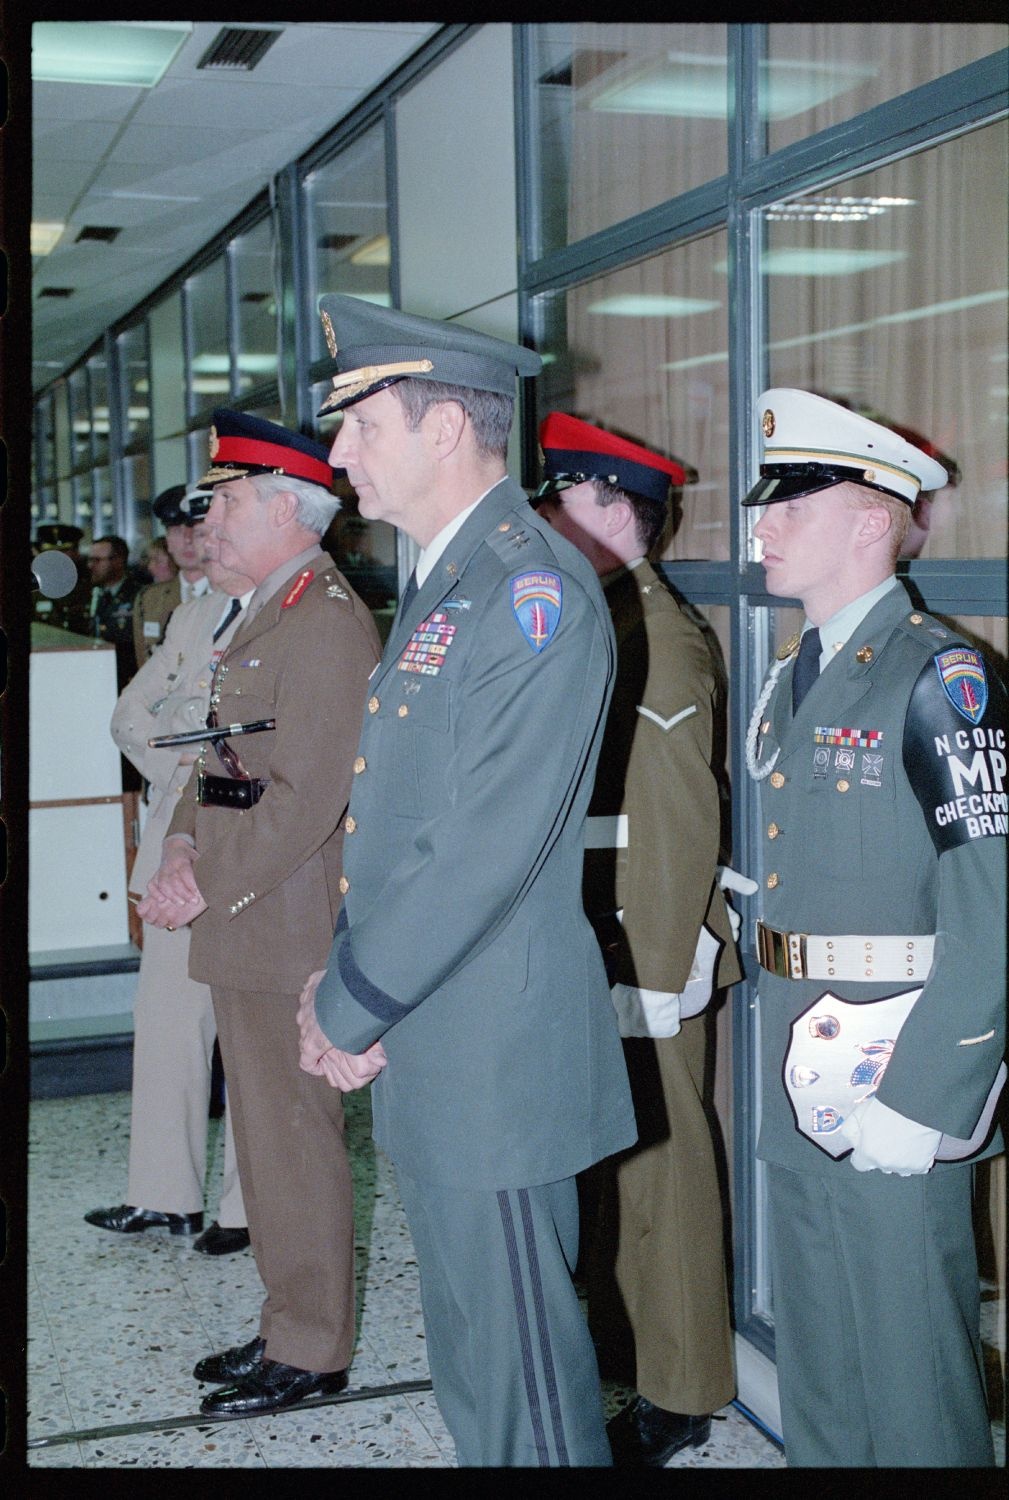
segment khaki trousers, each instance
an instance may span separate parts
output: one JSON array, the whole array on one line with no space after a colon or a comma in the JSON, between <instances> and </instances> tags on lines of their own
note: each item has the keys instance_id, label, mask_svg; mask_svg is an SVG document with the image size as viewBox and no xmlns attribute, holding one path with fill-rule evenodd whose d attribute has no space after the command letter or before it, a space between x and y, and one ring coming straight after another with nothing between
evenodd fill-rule
<instances>
[{"instance_id":1,"label":"khaki trousers","mask_svg":"<svg viewBox=\"0 0 1009 1500\"><path fill-rule=\"evenodd\" d=\"M132 1106L127 1203L162 1212L188 1214L203 1212L212 1055L216 1029L209 986L191 980L188 973L189 927L172 932L146 924L134 1008ZM217 1219L225 1227L242 1227L246 1223L229 1110L225 1114L224 1176Z\"/></svg>"}]
</instances>

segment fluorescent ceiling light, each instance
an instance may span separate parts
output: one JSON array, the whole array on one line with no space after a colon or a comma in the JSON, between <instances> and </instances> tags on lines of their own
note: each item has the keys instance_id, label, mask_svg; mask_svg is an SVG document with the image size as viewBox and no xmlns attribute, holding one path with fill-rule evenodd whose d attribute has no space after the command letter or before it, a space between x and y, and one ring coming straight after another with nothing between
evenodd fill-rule
<instances>
[{"instance_id":1,"label":"fluorescent ceiling light","mask_svg":"<svg viewBox=\"0 0 1009 1500\"><path fill-rule=\"evenodd\" d=\"M662 59L645 62L601 89L589 100L591 109L607 112L726 120L728 113L728 79L726 57L669 51ZM759 92L761 114L764 119L778 120L801 114L877 75L877 65L831 64L781 59L760 63Z\"/></svg>"},{"instance_id":2,"label":"fluorescent ceiling light","mask_svg":"<svg viewBox=\"0 0 1009 1500\"><path fill-rule=\"evenodd\" d=\"M277 356L273 353L246 353L239 354L237 363L240 371L255 374L266 374L274 372L277 366ZM195 374L206 375L227 375L230 371L230 361L227 354L217 354L206 353L196 355L191 367Z\"/></svg>"},{"instance_id":3,"label":"fluorescent ceiling light","mask_svg":"<svg viewBox=\"0 0 1009 1500\"><path fill-rule=\"evenodd\" d=\"M204 376L192 378L191 388L194 393L199 395L226 394L230 392L230 382L228 378Z\"/></svg>"},{"instance_id":4,"label":"fluorescent ceiling light","mask_svg":"<svg viewBox=\"0 0 1009 1500\"><path fill-rule=\"evenodd\" d=\"M32 256L46 256L53 250L64 230L65 223L32 221L30 228L30 247Z\"/></svg>"},{"instance_id":5,"label":"fluorescent ceiling light","mask_svg":"<svg viewBox=\"0 0 1009 1500\"><path fill-rule=\"evenodd\" d=\"M891 197L865 197L843 196L838 198L804 198L769 204L762 212L762 217L767 221L791 220L825 222L861 222L886 213L894 206L915 206L916 200Z\"/></svg>"},{"instance_id":6,"label":"fluorescent ceiling light","mask_svg":"<svg viewBox=\"0 0 1009 1500\"><path fill-rule=\"evenodd\" d=\"M683 317L718 309L722 304L718 301L654 294L624 294L611 296L589 305L587 310L591 313L629 317Z\"/></svg>"},{"instance_id":7,"label":"fluorescent ceiling light","mask_svg":"<svg viewBox=\"0 0 1009 1500\"><path fill-rule=\"evenodd\" d=\"M784 340L773 341L767 346L769 351L789 349L871 331L880 326L918 321L1006 301L1009 297L1009 290L999 289L881 316L873 319ZM681 371L707 364L726 363L729 357L724 350L664 364L659 367L665 371Z\"/></svg>"},{"instance_id":8,"label":"fluorescent ceiling light","mask_svg":"<svg viewBox=\"0 0 1009 1500\"><path fill-rule=\"evenodd\" d=\"M125 200L138 200L158 202L193 203L202 202L201 197L194 195L179 195L127 190L112 190L106 193L94 194L98 197L108 197Z\"/></svg>"},{"instance_id":9,"label":"fluorescent ceiling light","mask_svg":"<svg viewBox=\"0 0 1009 1500\"><path fill-rule=\"evenodd\" d=\"M907 258L907 252L899 250L891 251L864 249L847 249L828 247L781 247L767 251L760 258L760 271L766 275L821 277L846 275L890 264ZM729 265L726 259L713 265L714 270L724 273Z\"/></svg>"},{"instance_id":10,"label":"fluorescent ceiling light","mask_svg":"<svg viewBox=\"0 0 1009 1500\"><path fill-rule=\"evenodd\" d=\"M192 21L163 24L92 22L36 22L32 28L32 80L127 86L150 88L158 83L193 29Z\"/></svg>"}]
</instances>

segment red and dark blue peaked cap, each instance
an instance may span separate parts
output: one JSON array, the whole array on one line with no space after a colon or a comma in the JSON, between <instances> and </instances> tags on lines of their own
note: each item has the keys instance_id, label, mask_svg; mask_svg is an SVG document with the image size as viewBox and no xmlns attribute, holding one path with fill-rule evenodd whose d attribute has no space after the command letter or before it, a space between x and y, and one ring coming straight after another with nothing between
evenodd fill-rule
<instances>
[{"instance_id":1,"label":"red and dark blue peaked cap","mask_svg":"<svg viewBox=\"0 0 1009 1500\"><path fill-rule=\"evenodd\" d=\"M630 493L662 505L668 503L670 486L681 487L686 481L686 471L682 465L632 442L567 414L551 411L540 425L540 442L544 457L544 482L537 493L539 499L572 483L596 479L613 483Z\"/></svg>"},{"instance_id":2,"label":"red and dark blue peaked cap","mask_svg":"<svg viewBox=\"0 0 1009 1500\"><path fill-rule=\"evenodd\" d=\"M200 487L263 473L273 473L312 482L328 490L332 485L334 471L328 461L328 450L318 443L278 424L246 413L227 408L215 408L209 438L210 469L199 481Z\"/></svg>"}]
</instances>

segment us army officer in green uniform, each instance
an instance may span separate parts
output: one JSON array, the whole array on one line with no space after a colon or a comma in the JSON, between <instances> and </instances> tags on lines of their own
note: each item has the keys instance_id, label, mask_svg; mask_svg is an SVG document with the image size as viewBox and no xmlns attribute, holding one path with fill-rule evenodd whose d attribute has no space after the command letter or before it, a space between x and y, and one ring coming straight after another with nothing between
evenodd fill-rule
<instances>
[{"instance_id":1,"label":"us army officer in green uniform","mask_svg":"<svg viewBox=\"0 0 1009 1500\"><path fill-rule=\"evenodd\" d=\"M959 1467L993 1463L979 1343L979 1288L971 1219L971 1161L1000 1149L1000 1137L988 1142L992 1098L1004 1077L1006 752L1005 691L977 651L912 604L894 576L894 563L916 494L946 484L943 467L903 437L813 394L779 388L758 398L765 448L760 480L742 503L766 507L755 528L770 593L801 600L807 619L801 638L783 648L758 701L747 743L748 769L761 783L764 889L758 930L762 1108L758 1154L767 1162L777 1363L786 1454L790 1465Z\"/></svg>"},{"instance_id":2,"label":"us army officer in green uniform","mask_svg":"<svg viewBox=\"0 0 1009 1500\"><path fill-rule=\"evenodd\" d=\"M424 548L370 687L346 826L344 907L313 1011L311 983L302 1004L303 1065L347 1089L374 1079L374 1136L393 1161L418 1259L429 1360L435 1395L463 1465L605 1465L610 1462L594 1351L569 1273L577 1253L576 1172L635 1138L629 1087L602 960L581 902L582 836L613 674L613 634L597 577L582 556L537 517L504 470L516 375L538 371L538 355L454 324L436 323L333 294L319 301L339 371L326 406L346 412L330 460L346 469L365 517L398 524Z\"/></svg>"},{"instance_id":3,"label":"us army officer in green uniform","mask_svg":"<svg viewBox=\"0 0 1009 1500\"><path fill-rule=\"evenodd\" d=\"M602 580L617 642L617 674L588 821L585 863L585 907L608 954L613 991L636 1108L639 1139L634 1147L590 1173L600 1200L586 1260L589 1324L605 1367L629 1380L639 1394L608 1426L617 1466L660 1466L682 1448L707 1441L711 1412L731 1401L735 1388L724 1259L724 1223L712 1139L705 1110L706 1024L702 1013L714 989L741 978L725 898L718 882L719 792L711 764L715 681L712 659L703 637L646 559L669 516L670 487L686 479L681 465L579 419L555 411L540 426L545 478L536 498L542 515L585 554Z\"/></svg>"}]
</instances>

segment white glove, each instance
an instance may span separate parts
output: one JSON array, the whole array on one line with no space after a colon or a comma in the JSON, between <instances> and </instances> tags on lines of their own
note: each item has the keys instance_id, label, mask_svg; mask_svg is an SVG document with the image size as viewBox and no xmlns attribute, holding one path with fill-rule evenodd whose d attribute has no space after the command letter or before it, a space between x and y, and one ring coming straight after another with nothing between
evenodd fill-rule
<instances>
[{"instance_id":1,"label":"white glove","mask_svg":"<svg viewBox=\"0 0 1009 1500\"><path fill-rule=\"evenodd\" d=\"M931 1168L942 1136L941 1132L922 1125L891 1109L873 1095L857 1103L839 1128L839 1134L854 1147L849 1161L854 1169L861 1172L877 1169L888 1174L895 1173L900 1176L923 1175Z\"/></svg>"},{"instance_id":2,"label":"white glove","mask_svg":"<svg viewBox=\"0 0 1009 1500\"><path fill-rule=\"evenodd\" d=\"M616 1012L620 1037L671 1037L680 1031L680 995L676 993L659 992L619 983L612 986L611 995Z\"/></svg>"},{"instance_id":3,"label":"white glove","mask_svg":"<svg viewBox=\"0 0 1009 1500\"><path fill-rule=\"evenodd\" d=\"M759 887L757 882L727 866L717 866L718 886L724 891L731 890L746 896L755 894ZM727 898L726 905L734 942L738 942L741 926L741 917L734 909L731 903Z\"/></svg>"}]
</instances>

